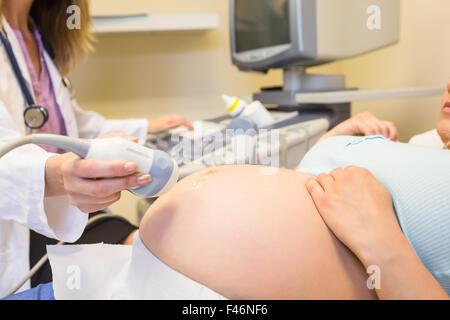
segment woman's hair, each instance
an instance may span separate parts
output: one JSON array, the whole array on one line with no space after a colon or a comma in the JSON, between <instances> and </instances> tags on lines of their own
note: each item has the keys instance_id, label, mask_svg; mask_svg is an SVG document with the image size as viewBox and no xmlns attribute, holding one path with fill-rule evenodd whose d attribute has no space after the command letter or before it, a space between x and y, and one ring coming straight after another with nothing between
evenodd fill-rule
<instances>
[{"instance_id":1,"label":"woman's hair","mask_svg":"<svg viewBox=\"0 0 450 320\"><path fill-rule=\"evenodd\" d=\"M93 37L90 31L91 23L89 9L89 0L35 0L31 9L30 14L36 24L40 28L43 37L50 46L53 51L54 57L54 61L60 73L64 76L68 75L73 69L86 55L92 51L92 47ZM70 29L67 25L67 21L70 16L66 9L73 5L79 6L80 12L80 28ZM0 18L2 15L2 10L3 0L0 0Z\"/></svg>"}]
</instances>

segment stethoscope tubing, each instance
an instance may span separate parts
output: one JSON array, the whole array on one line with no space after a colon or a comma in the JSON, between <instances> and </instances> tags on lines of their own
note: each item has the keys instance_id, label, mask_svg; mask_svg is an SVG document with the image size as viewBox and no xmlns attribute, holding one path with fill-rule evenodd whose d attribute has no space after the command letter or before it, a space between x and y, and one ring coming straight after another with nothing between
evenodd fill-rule
<instances>
[{"instance_id":1,"label":"stethoscope tubing","mask_svg":"<svg viewBox=\"0 0 450 320\"><path fill-rule=\"evenodd\" d=\"M43 107L36 105L32 95L28 89L14 53L11 45L9 41L4 33L3 29L0 29L0 37L6 52L14 73L26 102L27 106L24 112L24 120L25 124L28 128L33 130L42 128L48 120L49 116L47 109ZM33 124L27 121L27 114L34 113L43 119L36 124ZM37 117L32 117L33 120Z\"/></svg>"}]
</instances>

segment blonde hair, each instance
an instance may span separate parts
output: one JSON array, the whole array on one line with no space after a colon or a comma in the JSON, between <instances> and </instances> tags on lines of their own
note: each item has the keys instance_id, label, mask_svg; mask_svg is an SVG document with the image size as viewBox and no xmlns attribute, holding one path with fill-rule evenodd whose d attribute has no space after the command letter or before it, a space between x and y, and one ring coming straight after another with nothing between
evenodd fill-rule
<instances>
[{"instance_id":1,"label":"blonde hair","mask_svg":"<svg viewBox=\"0 0 450 320\"><path fill-rule=\"evenodd\" d=\"M30 11L30 15L36 24L40 28L43 37L50 46L53 51L54 57L54 62L59 71L63 76L67 76L81 60L87 56L93 50L92 43L94 38L90 31L91 25L88 0L35 0ZM67 26L67 20L70 16L67 12L68 7L76 4L80 9L80 19L81 24L79 29L69 29ZM3 0L0 0L0 18L2 15Z\"/></svg>"}]
</instances>

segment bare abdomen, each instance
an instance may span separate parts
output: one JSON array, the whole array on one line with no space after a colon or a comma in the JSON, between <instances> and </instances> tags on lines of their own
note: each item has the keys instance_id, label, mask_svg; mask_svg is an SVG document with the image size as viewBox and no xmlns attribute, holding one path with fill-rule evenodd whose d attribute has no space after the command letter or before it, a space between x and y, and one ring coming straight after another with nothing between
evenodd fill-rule
<instances>
[{"instance_id":1,"label":"bare abdomen","mask_svg":"<svg viewBox=\"0 0 450 320\"><path fill-rule=\"evenodd\" d=\"M211 169L186 178L167 194L159 199L150 209L142 221L140 234L147 247L161 260L174 269L203 284L228 298L237 299L367 299L376 296L366 288L367 275L362 265L330 232L319 215L305 187L305 182L309 176L301 173L281 169L273 174L257 166L229 166Z\"/></svg>"}]
</instances>

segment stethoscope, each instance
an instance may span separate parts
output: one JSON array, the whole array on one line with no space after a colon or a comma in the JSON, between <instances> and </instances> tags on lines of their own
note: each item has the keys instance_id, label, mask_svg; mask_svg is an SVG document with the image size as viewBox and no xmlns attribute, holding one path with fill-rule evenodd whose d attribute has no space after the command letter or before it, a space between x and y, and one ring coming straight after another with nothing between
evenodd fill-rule
<instances>
[{"instance_id":1,"label":"stethoscope","mask_svg":"<svg viewBox=\"0 0 450 320\"><path fill-rule=\"evenodd\" d=\"M48 110L44 107L37 105L34 100L32 95L28 89L15 56L11 45L4 33L2 29L0 29L0 37L2 42L4 46L12 67L15 75L24 97L27 105L24 112L24 121L26 126L30 129L34 130L42 128L45 125L49 118Z\"/></svg>"}]
</instances>

